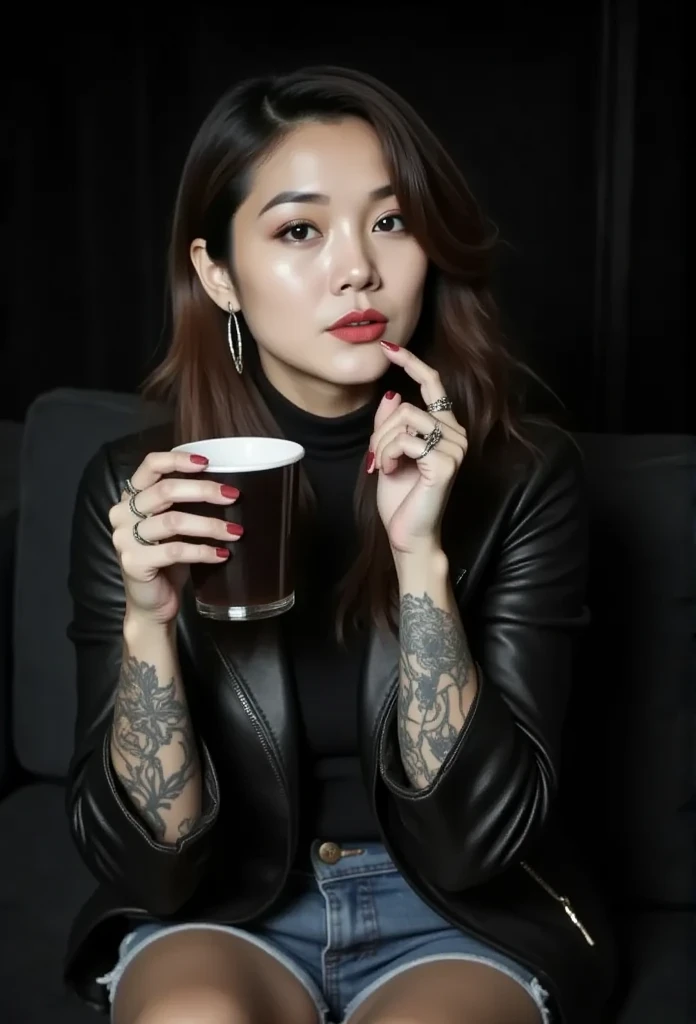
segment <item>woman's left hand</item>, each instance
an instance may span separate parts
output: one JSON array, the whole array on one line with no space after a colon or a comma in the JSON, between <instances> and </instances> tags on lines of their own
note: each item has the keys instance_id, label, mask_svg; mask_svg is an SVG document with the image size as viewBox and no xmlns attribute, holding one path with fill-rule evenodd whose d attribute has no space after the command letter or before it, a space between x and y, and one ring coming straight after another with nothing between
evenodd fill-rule
<instances>
[{"instance_id":1,"label":"woman's left hand","mask_svg":"<svg viewBox=\"0 0 696 1024\"><path fill-rule=\"evenodd\" d=\"M398 393L390 397L384 396L376 412L370 450L375 459L368 456L368 472L379 472L377 491L378 510L395 556L427 554L441 549L440 530L443 515L453 482L467 452L468 441L466 432L451 411L430 412L402 401ZM437 372L405 348L391 349L384 343L383 348L392 363L400 366L420 385L424 403L428 405L446 396ZM422 457L427 437L437 425L442 432L442 437L429 453Z\"/></svg>"}]
</instances>

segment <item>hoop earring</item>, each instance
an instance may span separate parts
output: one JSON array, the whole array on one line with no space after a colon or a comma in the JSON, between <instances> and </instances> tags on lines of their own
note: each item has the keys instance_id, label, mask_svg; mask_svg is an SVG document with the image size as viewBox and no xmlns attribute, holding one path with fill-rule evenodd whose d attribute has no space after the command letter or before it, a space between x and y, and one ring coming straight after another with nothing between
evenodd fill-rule
<instances>
[{"instance_id":1,"label":"hoop earring","mask_svg":"<svg viewBox=\"0 0 696 1024\"><path fill-rule=\"evenodd\" d=\"M228 319L227 330L228 344L236 370L241 375L243 371L243 364L242 341L241 333L237 315L233 310L229 302L228 307L229 314ZM232 334L232 326L233 320L236 334L236 349Z\"/></svg>"}]
</instances>

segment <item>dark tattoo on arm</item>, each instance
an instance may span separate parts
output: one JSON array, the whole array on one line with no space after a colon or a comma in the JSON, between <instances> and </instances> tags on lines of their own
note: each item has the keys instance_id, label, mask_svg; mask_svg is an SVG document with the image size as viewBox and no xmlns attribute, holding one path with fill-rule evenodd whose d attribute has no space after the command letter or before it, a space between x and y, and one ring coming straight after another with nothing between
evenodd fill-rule
<instances>
[{"instance_id":1,"label":"dark tattoo on arm","mask_svg":"<svg viewBox=\"0 0 696 1024\"><path fill-rule=\"evenodd\" d=\"M123 662L114 708L113 743L125 766L117 772L118 778L128 795L158 839L164 838L167 824L161 812L170 810L198 769L197 750L187 708L177 697L174 678L164 686L160 684L155 666L131 657ZM188 816L178 826L179 836L187 835L195 823ZM160 755L166 751L166 766ZM175 742L179 747L178 757L174 746Z\"/></svg>"},{"instance_id":2,"label":"dark tattoo on arm","mask_svg":"<svg viewBox=\"0 0 696 1024\"><path fill-rule=\"evenodd\" d=\"M401 673L398 714L399 740L403 764L410 781L416 788L424 788L433 782L442 764L457 740L466 718L463 693L471 677L473 662L459 617L435 605L427 593L419 596L408 593L401 600L400 619Z\"/></svg>"}]
</instances>

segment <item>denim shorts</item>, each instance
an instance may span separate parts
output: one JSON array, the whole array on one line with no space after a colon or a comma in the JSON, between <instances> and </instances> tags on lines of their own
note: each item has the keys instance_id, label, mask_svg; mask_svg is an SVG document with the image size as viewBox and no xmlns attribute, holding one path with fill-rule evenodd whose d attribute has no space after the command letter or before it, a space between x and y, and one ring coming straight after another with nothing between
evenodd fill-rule
<instances>
[{"instance_id":1,"label":"denim shorts","mask_svg":"<svg viewBox=\"0 0 696 1024\"><path fill-rule=\"evenodd\" d=\"M260 948L286 967L306 989L315 1004L319 1024L347 1021L364 1000L389 980L418 964L443 960L477 961L501 971L519 983L539 1008L539 1024L552 1024L547 994L529 970L490 946L452 926L425 903L409 887L381 844L372 842L330 847L317 841L313 843L306 871L292 873L293 896L282 909L259 923L238 927L200 922L179 924L143 923L123 938L114 970L97 981L107 987L111 1003L124 970L143 949L165 935L196 928L219 930L240 937Z\"/></svg>"}]
</instances>

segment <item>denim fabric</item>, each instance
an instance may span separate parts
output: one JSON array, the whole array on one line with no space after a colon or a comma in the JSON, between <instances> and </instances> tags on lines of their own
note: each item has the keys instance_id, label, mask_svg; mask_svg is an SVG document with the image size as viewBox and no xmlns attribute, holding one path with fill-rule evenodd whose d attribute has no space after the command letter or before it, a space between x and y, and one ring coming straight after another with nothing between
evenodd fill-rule
<instances>
[{"instance_id":1,"label":"denim fabric","mask_svg":"<svg viewBox=\"0 0 696 1024\"><path fill-rule=\"evenodd\" d=\"M459 959L484 963L509 975L527 991L540 1010L540 1024L552 1024L545 991L528 970L500 952L452 926L427 905L409 887L381 845L373 842L343 847L344 856L334 864L325 863L319 856L320 842L314 842L311 852L311 869L293 874L293 899L271 917L248 928L196 923L175 925L149 923L138 926L123 939L115 969L99 981L108 986L111 1001L126 967L145 946L171 932L203 927L224 931L247 939L285 965L310 994L316 1005L320 1024L347 1021L360 1003L379 987L400 972L427 961Z\"/></svg>"}]
</instances>

